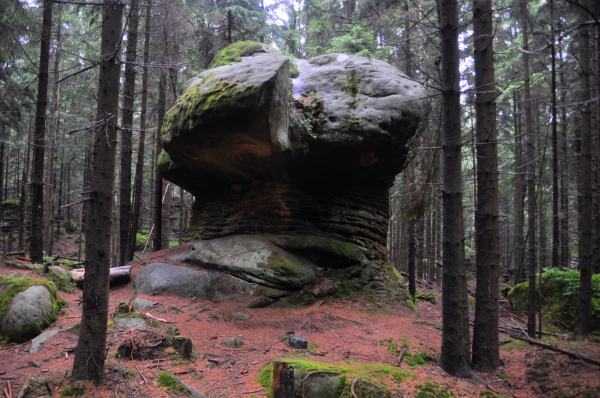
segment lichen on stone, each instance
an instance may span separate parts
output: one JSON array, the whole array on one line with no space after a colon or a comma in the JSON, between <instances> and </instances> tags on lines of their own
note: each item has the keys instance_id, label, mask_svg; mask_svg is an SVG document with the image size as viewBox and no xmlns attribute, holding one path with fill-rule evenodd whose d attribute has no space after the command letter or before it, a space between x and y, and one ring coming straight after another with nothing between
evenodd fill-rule
<instances>
[{"instance_id":1,"label":"lichen on stone","mask_svg":"<svg viewBox=\"0 0 600 398\"><path fill-rule=\"evenodd\" d=\"M214 58L208 68L215 68L220 66L229 65L241 61L241 57L246 56L251 56L258 52L266 52L262 43L251 41L240 41L232 44L220 51Z\"/></svg>"}]
</instances>

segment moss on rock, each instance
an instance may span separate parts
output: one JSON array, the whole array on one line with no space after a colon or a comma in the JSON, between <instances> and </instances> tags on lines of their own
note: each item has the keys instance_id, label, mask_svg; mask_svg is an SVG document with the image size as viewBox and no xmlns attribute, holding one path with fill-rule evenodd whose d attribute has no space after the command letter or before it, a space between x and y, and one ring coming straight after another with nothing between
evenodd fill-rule
<instances>
[{"instance_id":1,"label":"moss on rock","mask_svg":"<svg viewBox=\"0 0 600 398\"><path fill-rule=\"evenodd\" d=\"M208 69L231 64L241 61L241 57L246 56L251 56L258 52L266 52L263 44L255 41L240 41L232 44L220 51L214 58Z\"/></svg>"},{"instance_id":2,"label":"moss on rock","mask_svg":"<svg viewBox=\"0 0 600 398\"><path fill-rule=\"evenodd\" d=\"M13 274L6 276L0 276L0 325L2 329L2 335L10 341L19 342L23 341L40 334L44 328L57 319L60 310L64 307L65 303L64 299L59 295L56 288L52 282L45 279L31 278L27 276L17 277ZM51 312L45 316L40 322L34 325L30 325L24 329L15 330L4 325L4 320L16 295L26 290L32 286L43 286L49 292L51 301Z\"/></svg>"},{"instance_id":3,"label":"moss on rock","mask_svg":"<svg viewBox=\"0 0 600 398\"><path fill-rule=\"evenodd\" d=\"M538 294L536 302L542 305L542 311L546 320L550 323L558 327L571 329L574 325L576 317L579 293L579 271L575 270L562 270L554 268L545 270L542 275L540 292ZM593 292L592 303L592 313L590 319L590 331L596 331L600 330L600 274L595 274L592 279ZM508 298L516 311L527 311L527 305L529 284L526 282L514 286L508 293Z\"/></svg>"},{"instance_id":4,"label":"moss on rock","mask_svg":"<svg viewBox=\"0 0 600 398\"><path fill-rule=\"evenodd\" d=\"M384 389L374 393L369 393L361 388L357 385L355 393L360 397L369 397L392 396L387 385L391 377L395 383L401 383L406 379L413 376L413 372L401 371L397 367L381 364L365 364L358 362L347 363L344 366L298 359L286 358L281 360L285 361L294 371L295 386L298 390L301 384L305 384L306 375L310 374L317 375L320 373L335 377L337 373L339 379L339 383L334 391L330 391L331 395L326 391L321 391L319 397L342 397L350 396L350 385L355 378L362 378L378 385ZM271 362L260 371L256 379L267 391L272 391L273 375L273 363Z\"/></svg>"},{"instance_id":5,"label":"moss on rock","mask_svg":"<svg viewBox=\"0 0 600 398\"><path fill-rule=\"evenodd\" d=\"M163 136L163 142L170 142L170 135L175 136L183 130L192 129L194 120L198 120L206 111L220 108L224 106L234 104L241 98L256 90L258 86L252 85L241 86L237 81L233 82L212 78L208 78L206 82L193 85L185 90L185 92L176 100L175 104L167 113L165 117L161 132ZM162 162L173 162L170 160L163 156Z\"/></svg>"}]
</instances>

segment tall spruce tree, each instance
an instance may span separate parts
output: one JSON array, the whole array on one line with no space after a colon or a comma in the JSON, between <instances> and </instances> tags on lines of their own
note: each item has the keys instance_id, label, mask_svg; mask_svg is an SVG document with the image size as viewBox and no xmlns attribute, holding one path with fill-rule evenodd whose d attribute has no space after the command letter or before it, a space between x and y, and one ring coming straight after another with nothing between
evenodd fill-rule
<instances>
[{"instance_id":1,"label":"tall spruce tree","mask_svg":"<svg viewBox=\"0 0 600 398\"><path fill-rule=\"evenodd\" d=\"M118 122L117 118L121 69L121 64L118 60L121 41L123 4L109 0L104 0L102 8L101 58L95 133L90 188L89 212L85 243L85 273L82 304L83 308L79 337L73 364L72 380L100 380L103 376L104 364L106 353L106 341L108 317L110 252L112 221L116 149Z\"/></svg>"},{"instance_id":2,"label":"tall spruce tree","mask_svg":"<svg viewBox=\"0 0 600 398\"><path fill-rule=\"evenodd\" d=\"M494 64L493 57L493 20L491 0L473 0L473 20L475 80L476 139L477 143L477 193L475 221L475 234L477 271L476 276L476 300L473 339L472 362L477 368L488 370L497 369L500 365L498 338L498 304L499 252L499 223L497 142Z\"/></svg>"},{"instance_id":3,"label":"tall spruce tree","mask_svg":"<svg viewBox=\"0 0 600 398\"><path fill-rule=\"evenodd\" d=\"M458 33L458 0L439 0L438 5L439 23L441 35L441 87L442 109L443 160L443 264L442 287L443 291L442 310L442 345L439 365L448 373L457 377L471 377L472 373L469 364L469 342L468 315L464 250L462 195L462 177L460 91Z\"/></svg>"}]
</instances>

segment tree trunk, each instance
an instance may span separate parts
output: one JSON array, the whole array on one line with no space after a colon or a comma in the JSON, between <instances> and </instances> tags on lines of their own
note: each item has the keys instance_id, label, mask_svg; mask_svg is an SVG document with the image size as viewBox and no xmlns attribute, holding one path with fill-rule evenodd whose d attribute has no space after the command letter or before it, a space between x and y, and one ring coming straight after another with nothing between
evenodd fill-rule
<instances>
[{"instance_id":1,"label":"tree trunk","mask_svg":"<svg viewBox=\"0 0 600 398\"><path fill-rule=\"evenodd\" d=\"M535 313L536 291L536 207L535 182L535 142L532 113L531 108L530 75L528 45L527 3L521 2L520 7L523 41L523 48L524 86L525 96L524 100L526 125L527 149L527 173L526 177L527 183L528 207L528 280L529 284L528 305L528 315L527 330L528 334L531 338L535 338L536 312Z\"/></svg>"},{"instance_id":2,"label":"tree trunk","mask_svg":"<svg viewBox=\"0 0 600 398\"><path fill-rule=\"evenodd\" d=\"M123 107L122 116L121 139L120 180L119 209L119 265L124 265L127 260L126 256L129 241L128 234L130 230L129 225L131 214L131 185L132 163L132 141L136 75L135 66L137 55L137 43L140 7L139 0L132 0L127 37L127 42L125 76L123 92Z\"/></svg>"},{"instance_id":3,"label":"tree trunk","mask_svg":"<svg viewBox=\"0 0 600 398\"><path fill-rule=\"evenodd\" d=\"M442 111L443 161L443 274L442 278L443 298L442 307L443 313L442 344L439 365L448 373L457 377L471 377L472 373L469 366L468 313L464 256L463 215L462 210L462 178L460 90L458 35L458 5L456 0L441 0L438 4L439 23L441 34L441 89Z\"/></svg>"},{"instance_id":4,"label":"tree trunk","mask_svg":"<svg viewBox=\"0 0 600 398\"><path fill-rule=\"evenodd\" d=\"M589 330L589 320L592 309L591 301L592 295L592 238L593 228L591 215L593 210L592 188L591 119L591 95L589 41L589 26L582 25L579 30L580 36L580 46L579 63L582 69L581 88L581 123L580 127L581 141L581 214L579 255L580 277L580 289L576 320L572 336L579 338L587 337ZM588 18L587 10L588 0L580 0L579 5L581 6L579 23L584 23Z\"/></svg>"},{"instance_id":5,"label":"tree trunk","mask_svg":"<svg viewBox=\"0 0 600 398\"><path fill-rule=\"evenodd\" d=\"M550 15L552 40L551 51L551 101L552 123L552 244L551 267L558 267L559 263L559 249L560 245L559 224L559 207L558 162L557 104L556 91L556 61L554 13L554 0L550 0L550 7L551 17Z\"/></svg>"},{"instance_id":6,"label":"tree trunk","mask_svg":"<svg viewBox=\"0 0 600 398\"><path fill-rule=\"evenodd\" d=\"M491 0L473 0L475 84L476 134L477 150L477 182L475 222L475 239L477 268L476 275L476 300L473 339L472 362L478 369L493 370L500 366L498 338L498 286L500 262L499 239L499 209L497 135L496 122L496 95L493 58L493 20Z\"/></svg>"},{"instance_id":7,"label":"tree trunk","mask_svg":"<svg viewBox=\"0 0 600 398\"><path fill-rule=\"evenodd\" d=\"M148 0L146 8L145 25L145 36L143 62L142 90L139 141L135 176L134 191L133 210L131 213L130 230L128 233L129 237L129 241L127 250L126 261L132 261L134 256L136 242L136 238L139 222L143 181L143 171L145 147L146 124L147 112L148 88L149 74L148 72L149 52L151 18L151 11L152 5L151 0Z\"/></svg>"},{"instance_id":8,"label":"tree trunk","mask_svg":"<svg viewBox=\"0 0 600 398\"><path fill-rule=\"evenodd\" d=\"M156 141L156 146L154 173L154 217L153 240L153 250L157 251L161 250L163 246L162 237L162 224L163 218L162 213L163 179L157 163L162 149L162 144L160 136L160 132L166 110L166 70L161 68L159 79L158 112L158 125L155 139Z\"/></svg>"},{"instance_id":9,"label":"tree trunk","mask_svg":"<svg viewBox=\"0 0 600 398\"><path fill-rule=\"evenodd\" d=\"M415 225L416 223L412 215L409 215L408 226L408 265L409 293L415 302L416 290L416 257L417 247L415 233ZM407 177L405 181L406 184L409 188L414 182L414 166L411 162L406 168Z\"/></svg>"},{"instance_id":10,"label":"tree trunk","mask_svg":"<svg viewBox=\"0 0 600 398\"><path fill-rule=\"evenodd\" d=\"M104 364L106 353L106 342L108 315L109 283L110 234L112 225L113 198L117 133L120 72L121 66L117 59L121 37L121 25L123 5L111 0L103 0L102 41L101 53L105 61L101 64L98 97L97 122L102 125L96 129L94 139L94 156L92 164L89 223L86 235L85 247L86 261L82 303L83 309L79 337L73 364L72 380L92 380L99 381L103 376Z\"/></svg>"},{"instance_id":11,"label":"tree trunk","mask_svg":"<svg viewBox=\"0 0 600 398\"><path fill-rule=\"evenodd\" d=\"M44 164L46 120L46 113L48 97L48 76L50 56L51 33L52 21L52 0L44 0L44 6L42 28L42 34L40 48L40 58L38 80L38 88L34 137L33 161L32 195L31 218L31 233L30 254L32 262L37 263L43 262L43 237L42 233L43 228L44 184Z\"/></svg>"},{"instance_id":12,"label":"tree trunk","mask_svg":"<svg viewBox=\"0 0 600 398\"><path fill-rule=\"evenodd\" d=\"M560 240L561 244L560 253L560 267L565 268L569 268L570 258L569 231L569 222L570 218L569 211L569 170L568 159L567 118L566 107L561 107L561 196L561 203L560 222L561 236ZM564 77L564 68L561 66L559 74L561 86L564 87L565 78ZM561 90L561 98L560 100L562 104L566 103L566 95L565 90ZM562 52L560 46L558 53L561 58L561 64L563 64L562 59Z\"/></svg>"},{"instance_id":13,"label":"tree trunk","mask_svg":"<svg viewBox=\"0 0 600 398\"><path fill-rule=\"evenodd\" d=\"M515 172L515 176L514 180L515 184L515 220L514 243L514 285L522 281L524 256L524 240L523 236L524 224L524 201L526 189L523 176L524 172L524 166L522 150L522 136L521 107L517 93L515 92L513 100L514 104L513 108L515 128L515 164L514 168Z\"/></svg>"}]
</instances>

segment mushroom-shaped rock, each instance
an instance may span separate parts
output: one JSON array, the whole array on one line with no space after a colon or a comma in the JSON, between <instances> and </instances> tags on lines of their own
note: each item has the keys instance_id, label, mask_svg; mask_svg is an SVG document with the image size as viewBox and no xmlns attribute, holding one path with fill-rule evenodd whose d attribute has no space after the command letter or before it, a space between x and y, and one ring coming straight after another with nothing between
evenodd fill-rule
<instances>
[{"instance_id":1,"label":"mushroom-shaped rock","mask_svg":"<svg viewBox=\"0 0 600 398\"><path fill-rule=\"evenodd\" d=\"M354 288L370 287L378 294L402 299L406 297L387 260L386 244L389 214L388 193L395 176L403 169L408 151L407 142L417 131L424 107L425 90L422 86L383 61L342 54L327 54L307 60L295 60L298 76L290 80L290 59L266 45L244 42L227 49L223 53L237 54L188 82L182 95L168 113L161 133L164 147L158 164L166 178L197 196L187 240L207 240L235 235L260 235L255 240L287 250L291 257L304 259L313 269L330 268L352 281ZM204 254L193 254L196 264L232 272L240 263L230 258L219 263L212 261ZM270 274L264 267L255 272L246 267L248 279L260 284L273 285ZM291 290L304 286L307 280L301 278L287 287ZM196 243L196 250L209 250L214 244ZM303 270L300 277L313 275Z\"/></svg>"}]
</instances>

